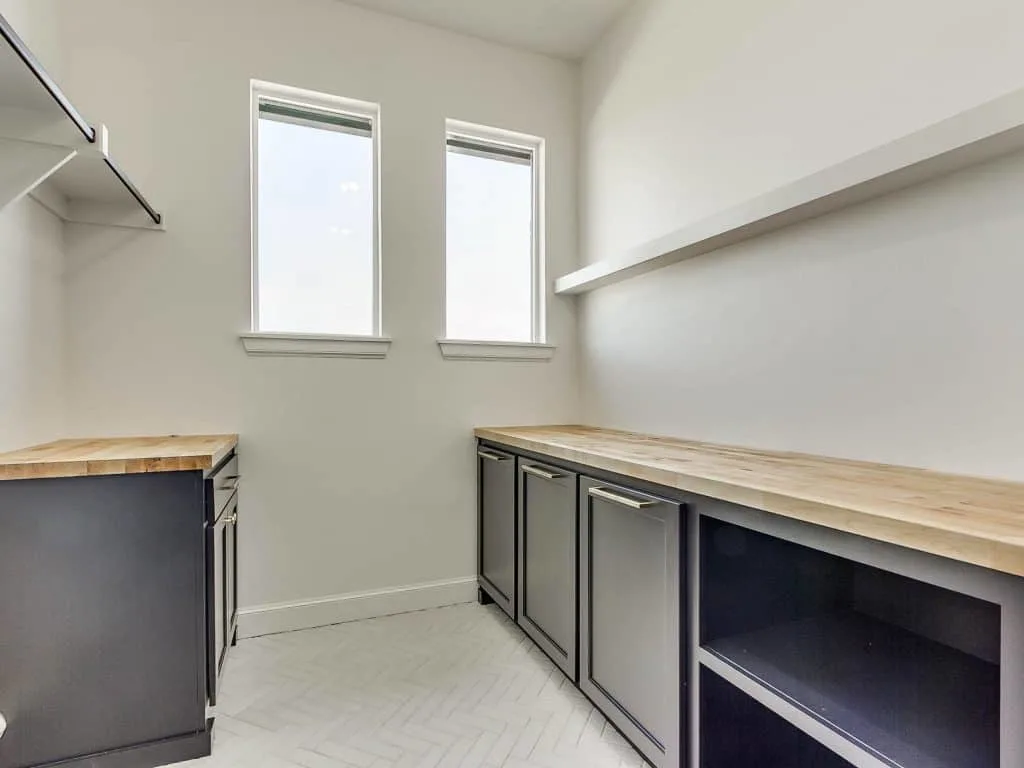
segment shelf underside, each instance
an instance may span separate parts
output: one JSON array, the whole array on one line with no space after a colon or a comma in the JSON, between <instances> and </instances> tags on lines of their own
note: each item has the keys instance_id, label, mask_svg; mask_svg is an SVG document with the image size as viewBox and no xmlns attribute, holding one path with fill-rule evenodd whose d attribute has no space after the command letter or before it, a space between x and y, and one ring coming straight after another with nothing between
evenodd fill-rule
<instances>
[{"instance_id":1,"label":"shelf underside","mask_svg":"<svg viewBox=\"0 0 1024 768\"><path fill-rule=\"evenodd\" d=\"M999 667L852 610L810 618L708 643L703 648L889 764L903 768L999 768Z\"/></svg>"},{"instance_id":2,"label":"shelf underside","mask_svg":"<svg viewBox=\"0 0 1024 768\"><path fill-rule=\"evenodd\" d=\"M37 200L61 218L70 222L98 223L137 228L158 228L161 217L137 191L133 192L130 182L121 179L110 160L91 157L79 157L64 165L44 182L44 188L32 194Z\"/></svg>"}]
</instances>

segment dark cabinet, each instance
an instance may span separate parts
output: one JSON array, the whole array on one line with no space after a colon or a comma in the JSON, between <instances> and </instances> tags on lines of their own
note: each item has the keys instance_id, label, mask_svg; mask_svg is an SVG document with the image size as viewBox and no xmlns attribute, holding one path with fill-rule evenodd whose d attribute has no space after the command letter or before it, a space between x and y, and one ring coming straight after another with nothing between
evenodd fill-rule
<instances>
[{"instance_id":1,"label":"dark cabinet","mask_svg":"<svg viewBox=\"0 0 1024 768\"><path fill-rule=\"evenodd\" d=\"M219 673L236 632L237 581L238 458L232 453L212 471L190 470L0 481L0 710L7 723L0 742L0 768L32 768L57 764L71 768L118 768L163 765L209 755L212 720L208 719L208 703L215 703Z\"/></svg>"},{"instance_id":2,"label":"dark cabinet","mask_svg":"<svg viewBox=\"0 0 1024 768\"><path fill-rule=\"evenodd\" d=\"M650 494L653 487L637 482L643 489L602 481L578 472L573 463L514 453L481 441L477 454L479 489L479 584L484 602L496 602L656 768L678 768L689 764L685 733L687 673L682 661L688 644L682 605L685 593L682 560L686 510L680 501Z\"/></svg>"},{"instance_id":3,"label":"dark cabinet","mask_svg":"<svg viewBox=\"0 0 1024 768\"><path fill-rule=\"evenodd\" d=\"M237 570L238 554L238 509L236 496L234 508L226 523L226 531L224 555L226 593L224 621L228 646L235 646L237 639L238 598L238 574Z\"/></svg>"},{"instance_id":4,"label":"dark cabinet","mask_svg":"<svg viewBox=\"0 0 1024 768\"><path fill-rule=\"evenodd\" d=\"M578 539L577 474L560 468L525 459L519 459L519 487L518 620L521 627L573 681L577 676L577 595L576 580Z\"/></svg>"},{"instance_id":5,"label":"dark cabinet","mask_svg":"<svg viewBox=\"0 0 1024 768\"><path fill-rule=\"evenodd\" d=\"M679 503L583 476L580 481L580 687L655 767L684 765L681 722L683 637L681 630L682 573L680 563L682 519L683 508Z\"/></svg>"},{"instance_id":6,"label":"dark cabinet","mask_svg":"<svg viewBox=\"0 0 1024 768\"><path fill-rule=\"evenodd\" d=\"M209 479L209 496L214 502L213 523L207 525L207 677L208 697L211 705L216 705L220 679L229 649L235 642L237 629L238 582L237 575L238 483L237 459L233 459Z\"/></svg>"},{"instance_id":7,"label":"dark cabinet","mask_svg":"<svg viewBox=\"0 0 1024 768\"><path fill-rule=\"evenodd\" d=\"M0 744L0 768L23 768L54 763L95 766L157 765L209 754L210 739L206 717L203 527L203 479L198 471L0 481L0 708L8 723Z\"/></svg>"},{"instance_id":8,"label":"dark cabinet","mask_svg":"<svg viewBox=\"0 0 1024 768\"><path fill-rule=\"evenodd\" d=\"M511 454L482 444L477 450L479 523L478 576L480 588L515 621L516 615L516 460Z\"/></svg>"}]
</instances>

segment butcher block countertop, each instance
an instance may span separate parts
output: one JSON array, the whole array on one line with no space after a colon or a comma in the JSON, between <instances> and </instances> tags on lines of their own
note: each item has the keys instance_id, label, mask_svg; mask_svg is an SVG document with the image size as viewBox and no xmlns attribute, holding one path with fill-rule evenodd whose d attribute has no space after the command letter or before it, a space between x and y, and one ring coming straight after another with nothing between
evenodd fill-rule
<instances>
[{"instance_id":1,"label":"butcher block countertop","mask_svg":"<svg viewBox=\"0 0 1024 768\"><path fill-rule=\"evenodd\" d=\"M477 438L710 497L1019 576L1024 576L1024 484L944 474L924 470L791 453L755 450L578 426L476 428Z\"/></svg>"},{"instance_id":2,"label":"butcher block countertop","mask_svg":"<svg viewBox=\"0 0 1024 768\"><path fill-rule=\"evenodd\" d=\"M237 446L238 435L205 435L201 436L178 436L78 439L61 440L0 455L0 480L47 478L146 473L212 469Z\"/></svg>"}]
</instances>

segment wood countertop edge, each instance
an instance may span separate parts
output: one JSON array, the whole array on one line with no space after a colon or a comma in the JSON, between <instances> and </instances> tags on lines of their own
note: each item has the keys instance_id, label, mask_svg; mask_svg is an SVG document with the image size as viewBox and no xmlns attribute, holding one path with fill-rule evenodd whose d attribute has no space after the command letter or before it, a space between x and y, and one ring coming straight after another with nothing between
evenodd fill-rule
<instances>
[{"instance_id":1,"label":"wood countertop edge","mask_svg":"<svg viewBox=\"0 0 1024 768\"><path fill-rule=\"evenodd\" d=\"M208 471L216 467L238 447L239 435L230 433L221 435L181 436L182 441L198 437L204 439L219 439L220 443L205 453L175 454L164 451L148 456L74 459L68 460L37 458L18 459L5 464L0 454L0 480L54 479L61 478L159 473L175 471ZM78 441L73 439L67 439L28 448L8 454L20 454L25 452ZM127 442L133 440L175 440L178 436L160 436L156 437L134 437L122 438Z\"/></svg>"},{"instance_id":2,"label":"wood countertop edge","mask_svg":"<svg viewBox=\"0 0 1024 768\"><path fill-rule=\"evenodd\" d=\"M520 449L667 487L761 510L784 517L837 530L1017 576L1024 576L1024 531L1014 540L976 531L941 520L925 521L902 518L890 512L853 505L844 506L832 502L745 485L659 468L646 463L578 449L551 442L508 434L500 428L476 428L473 434L478 438L515 449ZM820 457L822 461L846 464L844 460ZM875 466L867 462L850 461L850 465ZM910 472L928 472L907 467ZM656 440L672 440L652 436ZM627 434L644 437L638 433Z\"/></svg>"}]
</instances>

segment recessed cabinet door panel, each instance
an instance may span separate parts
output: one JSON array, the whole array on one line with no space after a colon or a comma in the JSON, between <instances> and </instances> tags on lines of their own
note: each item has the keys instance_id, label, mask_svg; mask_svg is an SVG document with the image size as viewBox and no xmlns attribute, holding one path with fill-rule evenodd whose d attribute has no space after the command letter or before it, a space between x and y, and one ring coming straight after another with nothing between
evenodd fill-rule
<instances>
[{"instance_id":1,"label":"recessed cabinet door panel","mask_svg":"<svg viewBox=\"0 0 1024 768\"><path fill-rule=\"evenodd\" d=\"M655 766L679 765L681 757L681 645L680 504L586 478L580 482L581 588L581 637L580 686Z\"/></svg>"},{"instance_id":2,"label":"recessed cabinet door panel","mask_svg":"<svg viewBox=\"0 0 1024 768\"><path fill-rule=\"evenodd\" d=\"M226 627L225 622L227 594L226 569L227 527L226 518L222 517L214 527L214 576L213 580L214 606L214 650L215 672L218 679L226 646Z\"/></svg>"},{"instance_id":3,"label":"recessed cabinet door panel","mask_svg":"<svg viewBox=\"0 0 1024 768\"><path fill-rule=\"evenodd\" d=\"M237 604L238 590L237 555L238 547L237 533L238 529L238 509L236 500L232 515L228 520L225 532L226 540L225 579L225 645L229 646L233 644L237 623L238 602Z\"/></svg>"},{"instance_id":4,"label":"recessed cabinet door panel","mask_svg":"<svg viewBox=\"0 0 1024 768\"><path fill-rule=\"evenodd\" d=\"M571 679L576 679L577 611L576 571L577 557L577 474L521 458L520 467L519 524L520 528L519 577L519 624Z\"/></svg>"},{"instance_id":5,"label":"recessed cabinet door panel","mask_svg":"<svg viewBox=\"0 0 1024 768\"><path fill-rule=\"evenodd\" d=\"M480 585L511 618L515 619L516 557L516 491L515 487L516 461L512 455L496 449L481 445L478 450L479 508L480 541L479 546L479 569Z\"/></svg>"}]
</instances>

